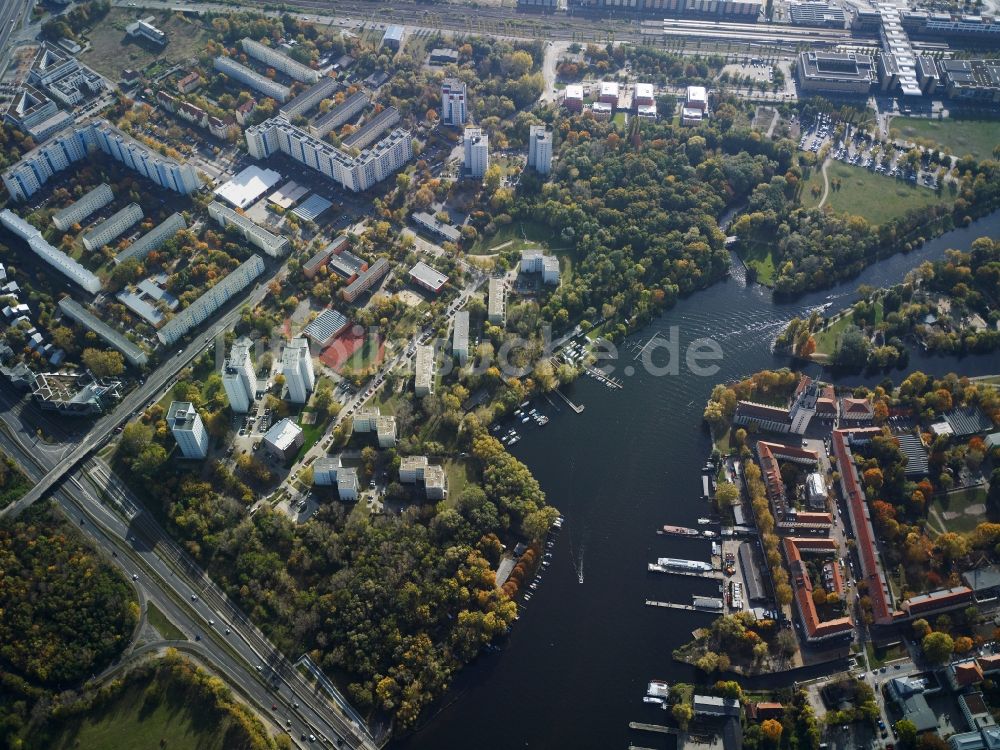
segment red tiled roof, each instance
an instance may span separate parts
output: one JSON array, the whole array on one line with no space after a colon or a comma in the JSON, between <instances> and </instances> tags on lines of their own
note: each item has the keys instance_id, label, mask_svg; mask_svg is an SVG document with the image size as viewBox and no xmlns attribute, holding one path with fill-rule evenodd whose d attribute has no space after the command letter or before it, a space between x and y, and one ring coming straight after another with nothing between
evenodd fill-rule
<instances>
[{"instance_id":1,"label":"red tiled roof","mask_svg":"<svg viewBox=\"0 0 1000 750\"><path fill-rule=\"evenodd\" d=\"M873 414L873 407L867 400L862 398L844 397L841 401L842 415L847 418L858 419L871 417Z\"/></svg>"},{"instance_id":2,"label":"red tiled roof","mask_svg":"<svg viewBox=\"0 0 1000 750\"><path fill-rule=\"evenodd\" d=\"M960 663L953 665L952 669L956 684L963 687L981 682L983 679L983 673L978 663L974 659L969 661Z\"/></svg>"},{"instance_id":3,"label":"red tiled roof","mask_svg":"<svg viewBox=\"0 0 1000 750\"><path fill-rule=\"evenodd\" d=\"M818 525L833 526L833 518L831 514L826 512L799 511L795 513L795 523L802 525Z\"/></svg>"},{"instance_id":4,"label":"red tiled roof","mask_svg":"<svg viewBox=\"0 0 1000 750\"><path fill-rule=\"evenodd\" d=\"M778 702L759 702L755 704L752 704L757 718L762 720L768 718L781 718L784 713L784 705Z\"/></svg>"},{"instance_id":5,"label":"red tiled roof","mask_svg":"<svg viewBox=\"0 0 1000 750\"><path fill-rule=\"evenodd\" d=\"M792 459L806 459L815 462L819 460L818 454L814 451L795 446L783 445L783 444L759 441L757 445L765 445L775 457L783 456Z\"/></svg>"},{"instance_id":6,"label":"red tiled roof","mask_svg":"<svg viewBox=\"0 0 1000 750\"><path fill-rule=\"evenodd\" d=\"M760 419L769 421L790 423L789 409L767 405L749 401L738 401L737 404L734 418L741 417L749 419Z\"/></svg>"},{"instance_id":7,"label":"red tiled roof","mask_svg":"<svg viewBox=\"0 0 1000 750\"><path fill-rule=\"evenodd\" d=\"M839 561L835 559L831 562L832 580L833 591L840 596L843 596L844 588L843 578Z\"/></svg>"},{"instance_id":8,"label":"red tiled roof","mask_svg":"<svg viewBox=\"0 0 1000 750\"><path fill-rule=\"evenodd\" d=\"M856 469L851 452L847 444L847 436L853 431L849 430L834 430L832 434L832 444L840 475L841 487L847 503L853 527L862 570L867 586L867 593L871 603L875 622L881 624L891 623L893 619L886 590L884 575L876 555L874 531L872 527L864 494L860 486Z\"/></svg>"},{"instance_id":9,"label":"red tiled roof","mask_svg":"<svg viewBox=\"0 0 1000 750\"><path fill-rule=\"evenodd\" d=\"M791 581L798 610L808 640L815 640L851 631L854 627L852 619L848 616L826 621L820 621L812 595L813 586L801 556L800 549L814 551L836 550L838 545L832 540L815 540L804 538L784 537L782 542L791 575ZM827 544L816 544L823 541Z\"/></svg>"},{"instance_id":10,"label":"red tiled roof","mask_svg":"<svg viewBox=\"0 0 1000 750\"><path fill-rule=\"evenodd\" d=\"M978 662L980 667L984 673L992 672L1000 669L1000 654L992 654L994 655L983 656L978 658Z\"/></svg>"},{"instance_id":11,"label":"red tiled roof","mask_svg":"<svg viewBox=\"0 0 1000 750\"><path fill-rule=\"evenodd\" d=\"M910 616L958 606L972 600L972 589L963 586L948 588L912 597L902 603L903 608Z\"/></svg>"}]
</instances>

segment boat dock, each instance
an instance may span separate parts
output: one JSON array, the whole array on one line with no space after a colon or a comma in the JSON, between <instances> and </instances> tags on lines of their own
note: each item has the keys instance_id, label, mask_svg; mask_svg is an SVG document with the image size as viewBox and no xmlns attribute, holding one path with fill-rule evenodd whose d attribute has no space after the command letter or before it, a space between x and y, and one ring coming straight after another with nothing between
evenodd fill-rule
<instances>
[{"instance_id":1,"label":"boat dock","mask_svg":"<svg viewBox=\"0 0 1000 750\"><path fill-rule=\"evenodd\" d=\"M722 599L718 599L707 597L693 596L694 604L682 604L671 602L667 602L652 600L645 600L646 606L656 607L688 611L694 611L721 614L724 610L724 604Z\"/></svg>"},{"instance_id":2,"label":"boat dock","mask_svg":"<svg viewBox=\"0 0 1000 750\"><path fill-rule=\"evenodd\" d=\"M623 388L623 383L619 379L608 376L596 369L588 365L584 365L584 372L588 375L594 378L600 382L611 388Z\"/></svg>"},{"instance_id":3,"label":"boat dock","mask_svg":"<svg viewBox=\"0 0 1000 750\"><path fill-rule=\"evenodd\" d=\"M706 578L722 582L725 578L719 571L692 571L668 567L657 563L648 563L647 568L649 572L652 572L691 577Z\"/></svg>"},{"instance_id":4,"label":"boat dock","mask_svg":"<svg viewBox=\"0 0 1000 750\"><path fill-rule=\"evenodd\" d=\"M662 734L680 735L681 730L676 728L660 725L634 721L629 723L629 728L633 730L643 731Z\"/></svg>"},{"instance_id":5,"label":"boat dock","mask_svg":"<svg viewBox=\"0 0 1000 750\"><path fill-rule=\"evenodd\" d=\"M584 411L584 406L575 404L564 394L557 387L553 392L559 396L575 413L579 414Z\"/></svg>"}]
</instances>

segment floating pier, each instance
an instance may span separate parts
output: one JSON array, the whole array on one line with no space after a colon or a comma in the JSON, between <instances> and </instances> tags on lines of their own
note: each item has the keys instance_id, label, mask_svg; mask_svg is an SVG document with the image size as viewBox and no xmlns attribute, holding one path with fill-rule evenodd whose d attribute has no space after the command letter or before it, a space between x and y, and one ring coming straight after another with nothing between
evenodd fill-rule
<instances>
[{"instance_id":1,"label":"floating pier","mask_svg":"<svg viewBox=\"0 0 1000 750\"><path fill-rule=\"evenodd\" d=\"M679 735L681 730L671 727L660 725L641 722L629 722L629 728L634 730L665 734Z\"/></svg>"},{"instance_id":2,"label":"floating pier","mask_svg":"<svg viewBox=\"0 0 1000 750\"><path fill-rule=\"evenodd\" d=\"M558 389L553 390L575 413L579 414L584 411L584 406L575 404L564 394Z\"/></svg>"},{"instance_id":3,"label":"floating pier","mask_svg":"<svg viewBox=\"0 0 1000 750\"><path fill-rule=\"evenodd\" d=\"M722 599L710 597L698 596L692 596L694 604L682 604L671 602L665 602L647 599L644 603L648 606L681 610L686 611L696 611L722 614L724 610L724 603Z\"/></svg>"}]
</instances>

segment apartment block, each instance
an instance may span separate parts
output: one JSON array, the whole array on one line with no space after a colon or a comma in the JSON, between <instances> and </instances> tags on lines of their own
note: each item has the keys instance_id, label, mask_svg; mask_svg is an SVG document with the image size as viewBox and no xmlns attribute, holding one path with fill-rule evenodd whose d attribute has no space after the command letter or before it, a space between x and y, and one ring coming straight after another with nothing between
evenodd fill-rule
<instances>
[{"instance_id":1,"label":"apartment block","mask_svg":"<svg viewBox=\"0 0 1000 750\"><path fill-rule=\"evenodd\" d=\"M264 272L264 263L261 257L255 254L207 291L193 303L175 316L157 332L157 337L164 345L171 345L180 339L190 330L206 320L236 294L244 289Z\"/></svg>"},{"instance_id":2,"label":"apartment block","mask_svg":"<svg viewBox=\"0 0 1000 750\"><path fill-rule=\"evenodd\" d=\"M190 459L205 459L208 453L209 437L200 416L191 402L174 402L170 404L167 413L166 421L184 457Z\"/></svg>"},{"instance_id":3,"label":"apartment block","mask_svg":"<svg viewBox=\"0 0 1000 750\"><path fill-rule=\"evenodd\" d=\"M553 139L552 131L544 125L532 125L529 129L528 154L527 164L541 174L549 174L551 170Z\"/></svg>"},{"instance_id":4,"label":"apartment block","mask_svg":"<svg viewBox=\"0 0 1000 750\"><path fill-rule=\"evenodd\" d=\"M461 310L455 313L455 318L452 348L453 354L458 360L460 365L464 366L468 360L469 356L469 312L466 310Z\"/></svg>"},{"instance_id":5,"label":"apartment block","mask_svg":"<svg viewBox=\"0 0 1000 750\"><path fill-rule=\"evenodd\" d=\"M148 361L148 355L142 349L119 332L112 328L69 297L65 297L57 303L62 314L94 333L108 344L119 351L128 363L135 367L140 368L146 365Z\"/></svg>"},{"instance_id":6,"label":"apartment block","mask_svg":"<svg viewBox=\"0 0 1000 750\"><path fill-rule=\"evenodd\" d=\"M280 51L249 38L243 38L240 43L242 50L249 56L296 80L307 83L316 83L320 77L319 72L297 61Z\"/></svg>"},{"instance_id":7,"label":"apartment block","mask_svg":"<svg viewBox=\"0 0 1000 750\"><path fill-rule=\"evenodd\" d=\"M66 232L73 224L81 222L94 212L114 201L114 195L109 185L102 184L91 190L75 202L53 214L51 220L54 226L61 231Z\"/></svg>"},{"instance_id":8,"label":"apartment block","mask_svg":"<svg viewBox=\"0 0 1000 750\"><path fill-rule=\"evenodd\" d=\"M197 171L193 166L179 163L152 150L147 146L137 142L102 119L70 128L56 135L47 143L34 149L23 156L20 161L2 173L2 180L12 198L17 201L25 200L36 192L55 174L67 168L70 164L83 160L98 149L161 186L179 193L188 194L202 186Z\"/></svg>"},{"instance_id":9,"label":"apartment block","mask_svg":"<svg viewBox=\"0 0 1000 750\"><path fill-rule=\"evenodd\" d=\"M12 213L9 209L4 209L0 214L0 222L6 228L26 242L29 248L44 261L78 285L92 294L98 293L101 288L101 283L99 278L67 255L50 245L43 237L40 231L28 222Z\"/></svg>"},{"instance_id":10,"label":"apartment block","mask_svg":"<svg viewBox=\"0 0 1000 750\"><path fill-rule=\"evenodd\" d=\"M285 384L288 390L288 400L293 403L302 404L308 400L310 393L315 389L315 377L308 340L304 338L293 338L286 345L282 354L281 365L281 372L285 379Z\"/></svg>"},{"instance_id":11,"label":"apartment block","mask_svg":"<svg viewBox=\"0 0 1000 750\"><path fill-rule=\"evenodd\" d=\"M330 108L325 114L316 118L310 127L309 131L311 135L317 138L321 138L333 130L340 127L360 114L368 102L368 93L362 89L346 97L340 104Z\"/></svg>"},{"instance_id":12,"label":"apartment block","mask_svg":"<svg viewBox=\"0 0 1000 750\"><path fill-rule=\"evenodd\" d=\"M397 128L372 147L355 156L313 136L287 122L283 117L276 117L246 130L245 135L250 155L258 159L263 159L278 151L317 171L351 191L360 192L368 189L401 169L412 158L412 144L410 132Z\"/></svg>"},{"instance_id":13,"label":"apartment block","mask_svg":"<svg viewBox=\"0 0 1000 750\"><path fill-rule=\"evenodd\" d=\"M415 376L414 391L416 396L426 396L434 393L435 387L435 351L432 345L417 345L415 356Z\"/></svg>"},{"instance_id":14,"label":"apartment block","mask_svg":"<svg viewBox=\"0 0 1000 750\"><path fill-rule=\"evenodd\" d=\"M560 267L558 257L543 254L541 250L534 249L522 250L520 265L520 272L525 273L540 273L544 284L558 285L560 280Z\"/></svg>"},{"instance_id":15,"label":"apartment block","mask_svg":"<svg viewBox=\"0 0 1000 750\"><path fill-rule=\"evenodd\" d=\"M147 233L133 242L124 250L115 256L114 261L119 264L131 259L135 259L141 262L151 252L159 248L176 234L187 226L182 214L175 212Z\"/></svg>"},{"instance_id":16,"label":"apartment block","mask_svg":"<svg viewBox=\"0 0 1000 750\"><path fill-rule=\"evenodd\" d=\"M507 288L505 280L501 278L490 278L488 286L488 301L487 305L488 315L488 319L491 323L502 326L505 325L506 315L506 298Z\"/></svg>"},{"instance_id":17,"label":"apartment block","mask_svg":"<svg viewBox=\"0 0 1000 750\"><path fill-rule=\"evenodd\" d=\"M441 88L441 97L442 103L441 120L442 124L457 127L464 126L467 116L466 83L454 78L447 78L442 81Z\"/></svg>"},{"instance_id":18,"label":"apartment block","mask_svg":"<svg viewBox=\"0 0 1000 750\"><path fill-rule=\"evenodd\" d=\"M244 215L240 214L218 202L214 201L208 205L208 215L224 227L235 226L246 240L272 257L279 257L285 254L289 247L288 239L274 234L258 225Z\"/></svg>"},{"instance_id":19,"label":"apartment block","mask_svg":"<svg viewBox=\"0 0 1000 750\"><path fill-rule=\"evenodd\" d=\"M464 155L463 166L467 174L474 178L483 178L489 166L489 135L477 127L466 127L464 133Z\"/></svg>"},{"instance_id":20,"label":"apartment block","mask_svg":"<svg viewBox=\"0 0 1000 750\"><path fill-rule=\"evenodd\" d=\"M318 82L283 105L279 111L288 118L305 113L317 106L324 100L332 98L341 86L335 79L328 77L322 77Z\"/></svg>"},{"instance_id":21,"label":"apartment block","mask_svg":"<svg viewBox=\"0 0 1000 750\"><path fill-rule=\"evenodd\" d=\"M58 109L54 101L39 89L26 84L13 98L4 116L4 121L18 128L32 137L36 143L41 143L49 137L72 124L72 115Z\"/></svg>"},{"instance_id":22,"label":"apartment block","mask_svg":"<svg viewBox=\"0 0 1000 750\"><path fill-rule=\"evenodd\" d=\"M280 103L287 101L290 96L290 89L258 73L252 69L226 56L217 56L214 61L214 68L232 79L244 84L264 95L274 99Z\"/></svg>"},{"instance_id":23,"label":"apartment block","mask_svg":"<svg viewBox=\"0 0 1000 750\"><path fill-rule=\"evenodd\" d=\"M257 380L251 356L252 343L249 339L241 338L232 345L229 356L223 364L222 373L223 386L228 398L231 409L236 413L244 414L249 412L250 408L254 401L257 389Z\"/></svg>"},{"instance_id":24,"label":"apartment block","mask_svg":"<svg viewBox=\"0 0 1000 750\"><path fill-rule=\"evenodd\" d=\"M85 234L82 239L84 247L90 252L111 242L137 223L145 216L140 206L133 202L120 210Z\"/></svg>"}]
</instances>

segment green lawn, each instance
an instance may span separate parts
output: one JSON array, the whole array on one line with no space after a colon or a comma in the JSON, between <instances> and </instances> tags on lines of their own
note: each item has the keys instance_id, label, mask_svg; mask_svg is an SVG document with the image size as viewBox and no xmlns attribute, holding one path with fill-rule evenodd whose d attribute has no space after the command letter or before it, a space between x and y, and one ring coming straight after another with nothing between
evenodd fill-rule
<instances>
[{"instance_id":1,"label":"green lawn","mask_svg":"<svg viewBox=\"0 0 1000 750\"><path fill-rule=\"evenodd\" d=\"M556 233L550 228L536 222L516 221L509 224L500 226L495 234L491 236L480 236L469 250L470 254L477 255L492 254L499 245L505 245L499 250L518 250L533 247L540 245L544 248L557 239Z\"/></svg>"},{"instance_id":2,"label":"green lawn","mask_svg":"<svg viewBox=\"0 0 1000 750\"><path fill-rule=\"evenodd\" d=\"M295 462L302 460L307 451L322 437L329 420L317 417L317 421L313 424L305 424L299 423L303 434L303 444L296 456ZM311 413L311 410L303 410L303 414L307 413Z\"/></svg>"},{"instance_id":3,"label":"green lawn","mask_svg":"<svg viewBox=\"0 0 1000 750\"><path fill-rule=\"evenodd\" d=\"M906 649L899 643L883 647L877 647L870 641L866 641L866 648L869 664L873 668L879 668L888 662L905 657L907 653Z\"/></svg>"},{"instance_id":4,"label":"green lawn","mask_svg":"<svg viewBox=\"0 0 1000 750\"><path fill-rule=\"evenodd\" d=\"M838 347L840 338L846 328L853 324L852 315L848 312L834 320L829 326L816 332L814 336L816 343L816 354L831 357ZM875 320L877 325L883 319L883 308L881 298L875 301Z\"/></svg>"},{"instance_id":5,"label":"green lawn","mask_svg":"<svg viewBox=\"0 0 1000 750\"><path fill-rule=\"evenodd\" d=\"M380 342L373 336L366 336L363 343L348 359L341 369L348 368L355 373L361 372L377 363Z\"/></svg>"},{"instance_id":6,"label":"green lawn","mask_svg":"<svg viewBox=\"0 0 1000 750\"><path fill-rule=\"evenodd\" d=\"M187 750L225 750L226 735L232 721L203 703L193 704L186 702L182 693L168 689L162 699L153 698L147 699L147 689L151 697L159 686L155 682L149 686L133 685L128 687L107 706L70 724L50 746L50 750L74 750L78 748L89 748L93 750L157 750L161 748L175 748Z\"/></svg>"},{"instance_id":7,"label":"green lawn","mask_svg":"<svg viewBox=\"0 0 1000 750\"><path fill-rule=\"evenodd\" d=\"M989 520L985 511L980 513L978 508L969 506L986 506L986 490L982 488L971 488L944 495L937 495L931 503L931 517L938 530L963 533L974 530L979 523Z\"/></svg>"},{"instance_id":8,"label":"green lawn","mask_svg":"<svg viewBox=\"0 0 1000 750\"><path fill-rule=\"evenodd\" d=\"M743 262L755 271L757 282L766 286L773 286L776 278L776 272L771 247L764 243L753 241L750 248L742 255Z\"/></svg>"},{"instance_id":9,"label":"green lawn","mask_svg":"<svg viewBox=\"0 0 1000 750\"><path fill-rule=\"evenodd\" d=\"M898 117L893 119L890 126L891 130L897 130L903 139L929 142L949 150L958 157L969 154L978 159L991 158L994 148L1000 145L1000 125L994 120L934 120L919 118L902 118Z\"/></svg>"},{"instance_id":10,"label":"green lawn","mask_svg":"<svg viewBox=\"0 0 1000 750\"><path fill-rule=\"evenodd\" d=\"M903 215L908 210L945 202L930 189L913 185L882 175L876 174L862 168L835 161L828 166L827 173L830 183L830 191L825 205L836 211L862 216L874 224L880 224ZM818 205L822 192L823 180L821 170L816 167L803 187L801 199L803 205L809 207ZM820 186L819 197L812 197L812 185ZM838 179L841 185L839 189L833 188Z\"/></svg>"},{"instance_id":11,"label":"green lawn","mask_svg":"<svg viewBox=\"0 0 1000 750\"><path fill-rule=\"evenodd\" d=\"M443 465L448 481L448 505L454 505L461 493L467 485L477 483L479 479L473 460L458 458L450 458L443 461Z\"/></svg>"},{"instance_id":12,"label":"green lawn","mask_svg":"<svg viewBox=\"0 0 1000 750\"><path fill-rule=\"evenodd\" d=\"M147 618L149 623L167 640L188 640L183 632L173 624L159 608L154 604L150 602L147 609Z\"/></svg>"}]
</instances>

